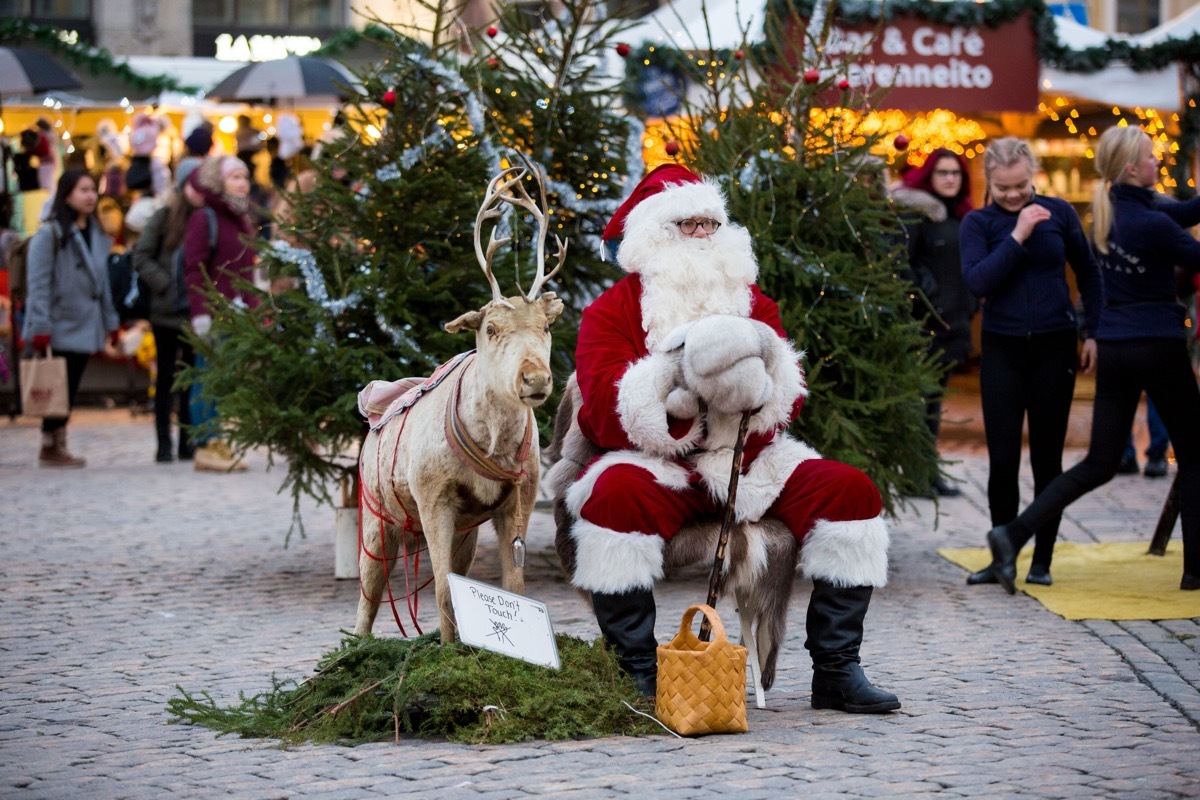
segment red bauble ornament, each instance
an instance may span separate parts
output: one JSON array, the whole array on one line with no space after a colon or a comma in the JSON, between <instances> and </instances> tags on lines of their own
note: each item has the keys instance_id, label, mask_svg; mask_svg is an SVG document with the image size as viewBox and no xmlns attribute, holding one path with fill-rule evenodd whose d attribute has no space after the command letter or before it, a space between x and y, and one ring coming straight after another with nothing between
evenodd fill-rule
<instances>
[{"instance_id":1,"label":"red bauble ornament","mask_svg":"<svg viewBox=\"0 0 1200 800\"><path fill-rule=\"evenodd\" d=\"M803 75L803 79L805 83L812 84L819 82L820 78L820 72L816 69L808 69Z\"/></svg>"},{"instance_id":2,"label":"red bauble ornament","mask_svg":"<svg viewBox=\"0 0 1200 800\"><path fill-rule=\"evenodd\" d=\"M680 145L675 141L670 141L665 144L665 151L668 155L673 156L677 155L680 150Z\"/></svg>"},{"instance_id":3,"label":"red bauble ornament","mask_svg":"<svg viewBox=\"0 0 1200 800\"><path fill-rule=\"evenodd\" d=\"M397 97L396 93L394 89L388 89L381 95L381 104L385 107L389 109L394 107Z\"/></svg>"},{"instance_id":4,"label":"red bauble ornament","mask_svg":"<svg viewBox=\"0 0 1200 800\"><path fill-rule=\"evenodd\" d=\"M744 57L744 52L740 49L734 52L734 59L741 61Z\"/></svg>"},{"instance_id":5,"label":"red bauble ornament","mask_svg":"<svg viewBox=\"0 0 1200 800\"><path fill-rule=\"evenodd\" d=\"M616 46L616 51L620 57L624 58L630 54L631 50L631 46L626 43L618 43Z\"/></svg>"},{"instance_id":6,"label":"red bauble ornament","mask_svg":"<svg viewBox=\"0 0 1200 800\"><path fill-rule=\"evenodd\" d=\"M837 85L840 90L845 91L850 88L850 83L848 79L844 78L839 81Z\"/></svg>"},{"instance_id":7,"label":"red bauble ornament","mask_svg":"<svg viewBox=\"0 0 1200 800\"><path fill-rule=\"evenodd\" d=\"M910 143L910 138L901 132L894 137L893 144L897 151L902 151L906 150Z\"/></svg>"},{"instance_id":8,"label":"red bauble ornament","mask_svg":"<svg viewBox=\"0 0 1200 800\"><path fill-rule=\"evenodd\" d=\"M498 34L498 30L495 26L491 26L486 29L486 33L488 37L494 38Z\"/></svg>"},{"instance_id":9,"label":"red bauble ornament","mask_svg":"<svg viewBox=\"0 0 1200 800\"><path fill-rule=\"evenodd\" d=\"M498 68L500 65L500 60L494 57L489 57L486 62L489 68L494 69Z\"/></svg>"}]
</instances>

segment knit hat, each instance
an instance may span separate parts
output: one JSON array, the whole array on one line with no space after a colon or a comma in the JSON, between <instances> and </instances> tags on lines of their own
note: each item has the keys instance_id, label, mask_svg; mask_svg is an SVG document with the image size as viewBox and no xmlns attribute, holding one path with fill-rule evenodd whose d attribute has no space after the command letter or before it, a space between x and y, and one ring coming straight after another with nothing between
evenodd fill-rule
<instances>
[{"instance_id":1,"label":"knit hat","mask_svg":"<svg viewBox=\"0 0 1200 800\"><path fill-rule=\"evenodd\" d=\"M219 171L220 179L223 181L231 175L240 170L249 173L249 169L245 162L235 156L226 155L221 157Z\"/></svg>"},{"instance_id":2,"label":"knit hat","mask_svg":"<svg viewBox=\"0 0 1200 800\"><path fill-rule=\"evenodd\" d=\"M213 147L213 130L211 125L207 123L203 123L198 126L185 138L184 142L185 146L191 154L199 156L207 156Z\"/></svg>"},{"instance_id":3,"label":"knit hat","mask_svg":"<svg viewBox=\"0 0 1200 800\"><path fill-rule=\"evenodd\" d=\"M175 176L175 185L177 191L181 191L190 176L203 162L203 158L192 156L181 159L176 168Z\"/></svg>"},{"instance_id":4,"label":"knit hat","mask_svg":"<svg viewBox=\"0 0 1200 800\"><path fill-rule=\"evenodd\" d=\"M630 195L618 208L602 234L603 241L619 238L636 225L651 225L656 226L686 218L713 218L724 224L728 222L724 199L718 186L713 182L704 180L685 167L671 162L655 168L642 179Z\"/></svg>"}]
</instances>

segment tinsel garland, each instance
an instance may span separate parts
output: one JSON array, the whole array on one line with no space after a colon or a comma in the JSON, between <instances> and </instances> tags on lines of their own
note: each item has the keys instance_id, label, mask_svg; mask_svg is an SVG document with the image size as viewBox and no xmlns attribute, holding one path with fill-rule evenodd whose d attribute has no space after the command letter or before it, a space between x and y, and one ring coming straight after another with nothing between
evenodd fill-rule
<instances>
[{"instance_id":1,"label":"tinsel garland","mask_svg":"<svg viewBox=\"0 0 1200 800\"><path fill-rule=\"evenodd\" d=\"M151 92L174 91L193 94L199 87L185 86L169 76L145 76L131 69L126 63L117 61L111 52L106 49L64 41L59 29L52 26L37 24L18 18L0 19L0 41L7 43L32 42L46 48L76 66L86 68L92 75L113 74L127 82L136 90Z\"/></svg>"}]
</instances>

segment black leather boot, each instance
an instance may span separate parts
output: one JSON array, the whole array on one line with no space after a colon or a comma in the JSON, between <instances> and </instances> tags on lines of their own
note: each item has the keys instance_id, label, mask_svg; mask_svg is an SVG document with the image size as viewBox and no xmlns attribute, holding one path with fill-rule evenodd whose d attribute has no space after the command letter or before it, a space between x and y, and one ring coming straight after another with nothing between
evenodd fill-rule
<instances>
[{"instance_id":1,"label":"black leather boot","mask_svg":"<svg viewBox=\"0 0 1200 800\"><path fill-rule=\"evenodd\" d=\"M644 697L654 697L656 693L657 665L657 643L654 632L656 609L652 591L647 589L637 589L617 594L592 592L593 609L602 634L617 653L621 667L635 679L639 693Z\"/></svg>"},{"instance_id":2,"label":"black leather boot","mask_svg":"<svg viewBox=\"0 0 1200 800\"><path fill-rule=\"evenodd\" d=\"M864 674L859 662L859 652L863 635L863 623L873 590L870 586L839 588L823 580L816 579L807 612L807 639L804 646L810 651L813 661L812 706L817 709L831 708L852 713L881 713L899 709L902 705L896 696L873 686Z\"/></svg>"}]
</instances>

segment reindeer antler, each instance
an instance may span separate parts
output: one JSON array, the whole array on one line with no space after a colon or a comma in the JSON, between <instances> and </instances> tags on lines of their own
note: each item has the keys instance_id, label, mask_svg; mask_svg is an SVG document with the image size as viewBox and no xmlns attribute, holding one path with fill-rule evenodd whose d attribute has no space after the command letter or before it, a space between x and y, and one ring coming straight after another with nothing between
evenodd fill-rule
<instances>
[{"instance_id":1,"label":"reindeer antler","mask_svg":"<svg viewBox=\"0 0 1200 800\"><path fill-rule=\"evenodd\" d=\"M549 225L549 216L546 192L546 178L541 168L534 166L523 152L517 151L518 156L524 164L527 171L534 174L538 183L540 198L540 205L536 204L529 196L522 182L518 187L520 197L508 199L511 204L526 209L538 223L538 235L536 244L537 258L537 272L530 289L524 298L529 302L534 301L542 286L557 274L565 261L567 250L567 243L555 234L558 250L556 254L557 264L549 274L545 274L545 248Z\"/></svg>"},{"instance_id":2,"label":"reindeer antler","mask_svg":"<svg viewBox=\"0 0 1200 800\"><path fill-rule=\"evenodd\" d=\"M556 267L547 275L545 271L545 248L549 225L546 191L546 179L540 167L536 168L522 152L518 151L518 155L525 166L506 169L491 181L476 221L475 230L475 245L477 258L492 288L494 301L504 299L493 273L491 263L495 250L510 241L509 237L497 237L497 229L493 229L490 242L485 253L480 240L480 235L484 221L498 217L503 213L497 204L502 202L526 210L537 221L538 233L536 243L537 271L530 289L524 296L527 302L533 302L543 285L558 273L565 261L568 245L560 236L555 236L558 246ZM524 185L524 178L531 172L536 175L540 192L540 205L534 202Z\"/></svg>"},{"instance_id":3,"label":"reindeer antler","mask_svg":"<svg viewBox=\"0 0 1200 800\"><path fill-rule=\"evenodd\" d=\"M504 299L492 269L492 260L496 250L510 241L510 237L499 237L497 227L492 228L490 240L485 254L480 238L485 221L500 217L504 211L497 205L502 202L513 203L514 199L509 193L515 184L525 194L521 182L527 173L526 167L512 167L503 171L490 182L475 223L474 240L477 259L490 284L494 301L499 301Z\"/></svg>"}]
</instances>

